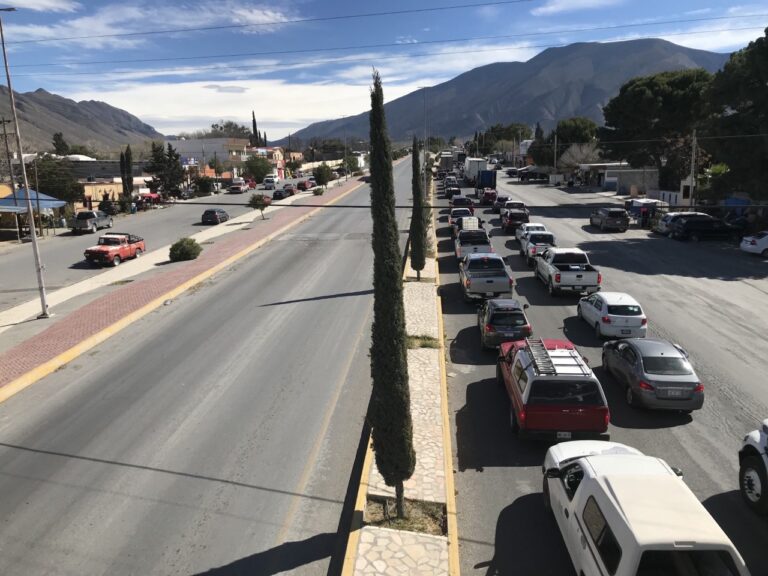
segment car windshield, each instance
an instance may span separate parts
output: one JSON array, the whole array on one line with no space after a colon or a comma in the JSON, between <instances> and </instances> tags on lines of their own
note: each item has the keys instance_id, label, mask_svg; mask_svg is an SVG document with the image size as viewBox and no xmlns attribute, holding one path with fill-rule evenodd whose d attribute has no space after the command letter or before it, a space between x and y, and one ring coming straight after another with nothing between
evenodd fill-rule
<instances>
[{"instance_id":1,"label":"car windshield","mask_svg":"<svg viewBox=\"0 0 768 576\"><path fill-rule=\"evenodd\" d=\"M471 204L471 200L467 198L461 197L458 197L454 198L454 205L466 205Z\"/></svg>"},{"instance_id":2,"label":"car windshield","mask_svg":"<svg viewBox=\"0 0 768 576\"><path fill-rule=\"evenodd\" d=\"M644 371L649 374L664 375L688 375L694 373L689 364L685 359L679 357L659 356L644 356L642 359L644 367Z\"/></svg>"},{"instance_id":3,"label":"car windshield","mask_svg":"<svg viewBox=\"0 0 768 576\"><path fill-rule=\"evenodd\" d=\"M637 316L642 315L642 311L639 305L608 305L608 314L618 316Z\"/></svg>"},{"instance_id":4,"label":"car windshield","mask_svg":"<svg viewBox=\"0 0 768 576\"><path fill-rule=\"evenodd\" d=\"M462 208L462 209L453 210L451 213L451 218L455 219L461 217L467 216L471 216L471 212L467 209L466 208Z\"/></svg>"},{"instance_id":5,"label":"car windshield","mask_svg":"<svg viewBox=\"0 0 768 576\"><path fill-rule=\"evenodd\" d=\"M600 406L604 404L603 400L596 382L587 379L571 381L549 380L538 380L534 381L528 400L528 404L576 404Z\"/></svg>"},{"instance_id":6,"label":"car windshield","mask_svg":"<svg viewBox=\"0 0 768 576\"><path fill-rule=\"evenodd\" d=\"M101 237L98 242L99 245L119 245L121 241L117 238L105 237Z\"/></svg>"},{"instance_id":7,"label":"car windshield","mask_svg":"<svg viewBox=\"0 0 768 576\"><path fill-rule=\"evenodd\" d=\"M493 313L490 323L495 326L517 327L526 325L527 321L523 313L519 311L497 311Z\"/></svg>"},{"instance_id":8,"label":"car windshield","mask_svg":"<svg viewBox=\"0 0 768 576\"><path fill-rule=\"evenodd\" d=\"M474 271L491 270L504 270L504 265L503 261L497 258L477 258L469 261L469 269Z\"/></svg>"},{"instance_id":9,"label":"car windshield","mask_svg":"<svg viewBox=\"0 0 768 576\"><path fill-rule=\"evenodd\" d=\"M552 234L545 234L537 233L529 235L529 242L533 244L548 244L550 245L554 243L554 238Z\"/></svg>"}]
</instances>

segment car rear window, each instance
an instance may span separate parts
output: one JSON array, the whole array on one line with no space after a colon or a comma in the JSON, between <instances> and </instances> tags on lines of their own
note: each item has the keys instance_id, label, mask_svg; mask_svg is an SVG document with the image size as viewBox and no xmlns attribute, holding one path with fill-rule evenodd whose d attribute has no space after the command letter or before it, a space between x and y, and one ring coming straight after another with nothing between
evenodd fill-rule
<instances>
[{"instance_id":1,"label":"car rear window","mask_svg":"<svg viewBox=\"0 0 768 576\"><path fill-rule=\"evenodd\" d=\"M459 237L460 245L474 245L489 244L490 242L485 232L462 232Z\"/></svg>"},{"instance_id":2,"label":"car rear window","mask_svg":"<svg viewBox=\"0 0 768 576\"><path fill-rule=\"evenodd\" d=\"M492 314L490 321L492 325L497 326L514 327L525 326L527 323L526 319L523 313L519 311L497 311Z\"/></svg>"},{"instance_id":3,"label":"car rear window","mask_svg":"<svg viewBox=\"0 0 768 576\"><path fill-rule=\"evenodd\" d=\"M604 403L596 382L587 379L571 381L553 380L538 380L534 381L528 400L528 404L538 405L549 404L574 404L600 406Z\"/></svg>"},{"instance_id":4,"label":"car rear window","mask_svg":"<svg viewBox=\"0 0 768 576\"><path fill-rule=\"evenodd\" d=\"M639 305L608 305L608 314L612 315L621 316L637 316L642 315L642 311Z\"/></svg>"},{"instance_id":5,"label":"car rear window","mask_svg":"<svg viewBox=\"0 0 768 576\"><path fill-rule=\"evenodd\" d=\"M79 220L85 220L93 218L95 215L91 212L81 212L77 214L76 219Z\"/></svg>"},{"instance_id":6,"label":"car rear window","mask_svg":"<svg viewBox=\"0 0 768 576\"><path fill-rule=\"evenodd\" d=\"M566 252L564 253L556 254L553 260L553 264L587 264L588 260L586 254L582 253L574 252Z\"/></svg>"},{"instance_id":7,"label":"car rear window","mask_svg":"<svg viewBox=\"0 0 768 576\"><path fill-rule=\"evenodd\" d=\"M525 208L525 204L522 202L508 202L504 205L506 209L516 209L521 210Z\"/></svg>"},{"instance_id":8,"label":"car rear window","mask_svg":"<svg viewBox=\"0 0 768 576\"><path fill-rule=\"evenodd\" d=\"M471 204L471 199L462 197L457 197L453 199L454 205L466 205Z\"/></svg>"},{"instance_id":9,"label":"car rear window","mask_svg":"<svg viewBox=\"0 0 768 576\"><path fill-rule=\"evenodd\" d=\"M608 210L608 216L611 217L623 217L627 216L627 214L625 210L621 209L610 209L612 210Z\"/></svg>"},{"instance_id":10,"label":"car rear window","mask_svg":"<svg viewBox=\"0 0 768 576\"><path fill-rule=\"evenodd\" d=\"M204 215L213 215L217 213L217 211L215 210L206 210L204 213Z\"/></svg>"},{"instance_id":11,"label":"car rear window","mask_svg":"<svg viewBox=\"0 0 768 576\"><path fill-rule=\"evenodd\" d=\"M504 270L504 265L503 261L497 258L477 258L469 261L468 268L473 271L492 270Z\"/></svg>"},{"instance_id":12,"label":"car rear window","mask_svg":"<svg viewBox=\"0 0 768 576\"><path fill-rule=\"evenodd\" d=\"M645 372L649 374L666 375L686 375L694 373L687 361L682 358L677 357L659 356L644 356L642 359Z\"/></svg>"},{"instance_id":13,"label":"car rear window","mask_svg":"<svg viewBox=\"0 0 768 576\"><path fill-rule=\"evenodd\" d=\"M636 576L680 575L691 576L738 576L739 573L729 552L724 550L645 550L641 557Z\"/></svg>"},{"instance_id":14,"label":"car rear window","mask_svg":"<svg viewBox=\"0 0 768 576\"><path fill-rule=\"evenodd\" d=\"M546 234L537 233L529 235L529 242L533 244L554 244L554 236L551 234Z\"/></svg>"}]
</instances>

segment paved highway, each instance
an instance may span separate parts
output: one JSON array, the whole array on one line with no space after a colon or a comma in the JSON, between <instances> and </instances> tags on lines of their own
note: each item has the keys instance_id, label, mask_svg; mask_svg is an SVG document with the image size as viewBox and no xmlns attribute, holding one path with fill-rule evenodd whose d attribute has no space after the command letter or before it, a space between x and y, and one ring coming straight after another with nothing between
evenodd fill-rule
<instances>
[{"instance_id":1,"label":"paved highway","mask_svg":"<svg viewBox=\"0 0 768 576\"><path fill-rule=\"evenodd\" d=\"M210 206L222 207L234 218L250 210L246 205L253 191L242 194L225 193L178 202L165 208L141 212L135 215L121 215L114 217L114 231L129 232L145 238L149 251L171 244L182 237L192 235L206 228L200 222L203 211ZM56 290L100 273L100 269L89 266L83 259L83 251L95 243L99 235L110 230L105 229L94 235L90 234L76 235L68 231L57 236L44 236L40 244L41 258L45 267L45 282L48 290ZM9 244L0 248L0 311L39 297L31 243L19 244ZM284 182L299 182L295 179Z\"/></svg>"},{"instance_id":2,"label":"paved highway","mask_svg":"<svg viewBox=\"0 0 768 576\"><path fill-rule=\"evenodd\" d=\"M322 575L339 562L347 536L337 531L370 392L368 348L372 304L369 190L365 185L337 204L289 231L211 281L139 321L84 356L0 405L0 539L3 543L0 571L3 575L64 574L275 574L281 572ZM403 162L395 170L401 204L410 197L410 162ZM399 211L399 224L405 230L409 210ZM179 205L163 213L178 214Z\"/></svg>"},{"instance_id":3,"label":"paved highway","mask_svg":"<svg viewBox=\"0 0 768 576\"><path fill-rule=\"evenodd\" d=\"M768 263L720 243L684 244L632 228L626 233L602 233L587 226L591 205L615 202L615 198L586 193L570 194L543 186L515 183L504 178L499 188L533 207L531 221L542 221L557 235L559 247L577 246L589 252L591 260L602 269L604 290L629 292L639 300L649 318L649 336L667 337L687 348L706 391L705 408L689 416L627 408L617 383L600 369L601 347L592 329L575 317L576 296L551 297L518 255L518 242L496 229L492 241L497 252L507 257L517 284L516 298L531 305L527 313L537 337L570 338L589 360L606 390L612 415L611 438L660 457L685 471L685 480L738 547L754 576L768 575L767 524L744 507L738 493L738 451L742 437L768 415L768 393L764 384L768 345L763 328L768 324ZM572 567L555 522L544 510L541 495L541 466L548 443L516 439L509 429L507 394L495 385L495 355L480 350L474 305L463 303L457 282L457 265L447 229L443 229L439 244L442 291L449 362L449 404L453 418L454 454L462 574L536 576L572 574ZM489 211L481 217L498 227L498 218Z\"/></svg>"}]
</instances>

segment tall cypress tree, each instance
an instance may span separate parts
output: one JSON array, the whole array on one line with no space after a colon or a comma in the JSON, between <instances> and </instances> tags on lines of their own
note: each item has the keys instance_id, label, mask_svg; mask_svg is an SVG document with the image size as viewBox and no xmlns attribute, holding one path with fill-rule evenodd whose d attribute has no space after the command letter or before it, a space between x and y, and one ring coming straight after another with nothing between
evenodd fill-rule
<instances>
[{"instance_id":1,"label":"tall cypress tree","mask_svg":"<svg viewBox=\"0 0 768 576\"><path fill-rule=\"evenodd\" d=\"M251 142L251 146L255 147L259 145L258 138L258 134L257 123L255 117L255 113L252 109L252 127Z\"/></svg>"},{"instance_id":2,"label":"tall cypress tree","mask_svg":"<svg viewBox=\"0 0 768 576\"><path fill-rule=\"evenodd\" d=\"M126 150L120 154L120 167L122 187L123 196L129 198L132 196L133 186L132 152L129 144L127 145Z\"/></svg>"},{"instance_id":3,"label":"tall cypress tree","mask_svg":"<svg viewBox=\"0 0 768 576\"><path fill-rule=\"evenodd\" d=\"M267 136L266 131L264 131L263 136L263 146L266 147L268 146Z\"/></svg>"},{"instance_id":4,"label":"tall cypress tree","mask_svg":"<svg viewBox=\"0 0 768 576\"><path fill-rule=\"evenodd\" d=\"M371 211L373 223L372 244L374 256L374 313L370 354L373 389L368 419L372 429L373 446L377 466L387 485L394 486L396 491L398 517L406 517L403 482L413 475L416 458L412 443L412 427L407 365L407 352L398 228L395 215L395 197L392 170L391 150L386 125L381 81L378 71L374 71L371 95L370 132Z\"/></svg>"},{"instance_id":5,"label":"tall cypress tree","mask_svg":"<svg viewBox=\"0 0 768 576\"><path fill-rule=\"evenodd\" d=\"M427 237L426 236L427 227L426 216L424 209L424 191L422 185L418 140L414 134L412 149L412 187L413 205L410 232L411 260L411 268L417 272L417 280L420 280L420 274L425 265L425 257Z\"/></svg>"}]
</instances>

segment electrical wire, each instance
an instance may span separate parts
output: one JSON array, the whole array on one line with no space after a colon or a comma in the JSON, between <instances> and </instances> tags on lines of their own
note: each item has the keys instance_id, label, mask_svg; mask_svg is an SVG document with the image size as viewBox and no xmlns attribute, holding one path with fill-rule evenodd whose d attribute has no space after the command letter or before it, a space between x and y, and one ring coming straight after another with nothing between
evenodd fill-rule
<instances>
[{"instance_id":1,"label":"electrical wire","mask_svg":"<svg viewBox=\"0 0 768 576\"><path fill-rule=\"evenodd\" d=\"M113 60L102 60L14 64L10 68L53 67L63 67L85 65L147 63L175 61L186 61L221 58L226 59L266 56L279 56L308 53L355 50L364 50L395 47L400 48L421 45L428 45L511 39L601 31L683 23L731 19L762 18L768 17L768 13L737 16L694 19L660 21L651 23L641 23L581 28L575 28L553 31L470 37L435 40L426 40L411 44L396 43L385 43L289 50L279 50L187 56ZM756 29L762 29L762 26L752 26L744 28L730 28L670 33L664 36L690 35L724 31L732 31Z\"/></svg>"},{"instance_id":2,"label":"electrical wire","mask_svg":"<svg viewBox=\"0 0 768 576\"><path fill-rule=\"evenodd\" d=\"M25 40L6 42L6 44L29 44L89 39L114 38L192 32L230 30L257 27L342 20L422 13L469 8L500 6L533 2L537 0L502 0L473 4L461 4L437 7L396 10L390 11L329 16L278 20L245 24L198 27L168 29L136 32L75 36L47 39Z\"/></svg>"}]
</instances>

